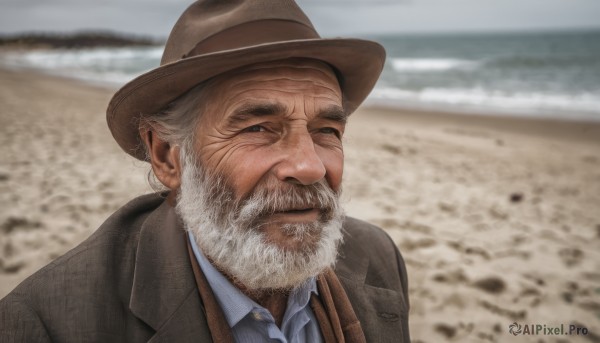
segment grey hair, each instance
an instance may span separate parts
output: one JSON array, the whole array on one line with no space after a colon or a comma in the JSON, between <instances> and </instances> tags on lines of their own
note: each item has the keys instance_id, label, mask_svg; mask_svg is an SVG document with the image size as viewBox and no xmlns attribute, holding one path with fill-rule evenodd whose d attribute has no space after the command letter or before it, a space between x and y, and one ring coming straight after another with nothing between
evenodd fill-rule
<instances>
[{"instance_id":1,"label":"grey hair","mask_svg":"<svg viewBox=\"0 0 600 343\"><path fill-rule=\"evenodd\" d=\"M179 146L181 150L187 151L190 154L193 150L193 144L195 140L195 131L202 115L205 96L204 97L207 81L197 85L181 96L170 103L158 112L151 114L141 114L139 118L139 126L140 132L152 131L162 140L172 145ZM164 191L165 187L157 180L151 168L148 173L148 182L153 189L158 192ZM148 146L141 140L139 149L144 149L146 161L150 162L151 156Z\"/></svg>"}]
</instances>

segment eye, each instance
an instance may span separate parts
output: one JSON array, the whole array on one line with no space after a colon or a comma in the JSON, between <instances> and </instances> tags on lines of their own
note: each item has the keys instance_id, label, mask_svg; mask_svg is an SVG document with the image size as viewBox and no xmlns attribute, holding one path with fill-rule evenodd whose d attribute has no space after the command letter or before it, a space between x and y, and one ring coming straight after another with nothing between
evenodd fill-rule
<instances>
[{"instance_id":1,"label":"eye","mask_svg":"<svg viewBox=\"0 0 600 343\"><path fill-rule=\"evenodd\" d=\"M267 130L263 127L264 126L259 125L254 125L244 129L243 132L263 132Z\"/></svg>"},{"instance_id":2,"label":"eye","mask_svg":"<svg viewBox=\"0 0 600 343\"><path fill-rule=\"evenodd\" d=\"M329 127L319 128L319 133L326 134L332 134L338 137L339 139L340 135L340 132L336 129Z\"/></svg>"}]
</instances>

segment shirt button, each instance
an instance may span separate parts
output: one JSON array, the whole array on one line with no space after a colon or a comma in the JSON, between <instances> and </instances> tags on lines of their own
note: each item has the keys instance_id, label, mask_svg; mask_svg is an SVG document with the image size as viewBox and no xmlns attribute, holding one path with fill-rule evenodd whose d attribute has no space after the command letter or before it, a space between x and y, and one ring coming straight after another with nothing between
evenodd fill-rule
<instances>
[{"instance_id":1,"label":"shirt button","mask_svg":"<svg viewBox=\"0 0 600 343\"><path fill-rule=\"evenodd\" d=\"M263 316L257 311L253 311L252 314L253 318L258 321L262 321L263 320Z\"/></svg>"}]
</instances>

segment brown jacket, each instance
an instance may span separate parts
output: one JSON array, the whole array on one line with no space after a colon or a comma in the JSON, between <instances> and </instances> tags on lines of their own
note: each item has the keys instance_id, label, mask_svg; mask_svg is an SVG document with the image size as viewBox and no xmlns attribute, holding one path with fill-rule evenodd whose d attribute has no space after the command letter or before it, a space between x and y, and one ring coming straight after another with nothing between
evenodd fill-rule
<instances>
[{"instance_id":1,"label":"brown jacket","mask_svg":"<svg viewBox=\"0 0 600 343\"><path fill-rule=\"evenodd\" d=\"M146 195L133 200L115 213L86 241L28 278L0 302L0 342L210 342L211 340L186 247L185 234L174 211L163 198L156 195ZM345 237L335 271L347 294L361 323L368 342L409 342L407 280L404 262L393 242L382 230L359 220L348 218L344 223Z\"/></svg>"}]
</instances>

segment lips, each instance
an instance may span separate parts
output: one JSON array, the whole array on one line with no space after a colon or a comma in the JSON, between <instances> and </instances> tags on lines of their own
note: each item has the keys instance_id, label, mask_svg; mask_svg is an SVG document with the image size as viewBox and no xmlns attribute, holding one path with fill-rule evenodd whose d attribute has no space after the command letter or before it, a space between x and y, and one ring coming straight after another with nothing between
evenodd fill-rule
<instances>
[{"instance_id":1,"label":"lips","mask_svg":"<svg viewBox=\"0 0 600 343\"><path fill-rule=\"evenodd\" d=\"M284 213L299 214L306 213L310 212L316 208L313 207L307 207L309 208L291 209L280 211L277 212Z\"/></svg>"},{"instance_id":2,"label":"lips","mask_svg":"<svg viewBox=\"0 0 600 343\"><path fill-rule=\"evenodd\" d=\"M290 208L276 211L271 213L268 217L272 220L282 220L285 222L289 221L294 222L312 222L321 218L322 214L322 210L316 207L302 207L300 208Z\"/></svg>"}]
</instances>

